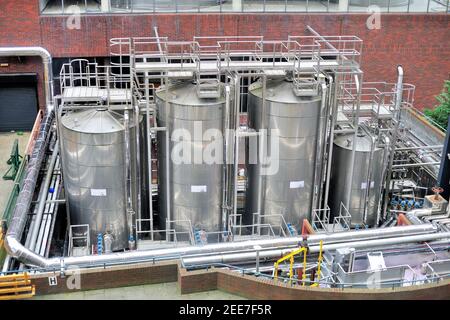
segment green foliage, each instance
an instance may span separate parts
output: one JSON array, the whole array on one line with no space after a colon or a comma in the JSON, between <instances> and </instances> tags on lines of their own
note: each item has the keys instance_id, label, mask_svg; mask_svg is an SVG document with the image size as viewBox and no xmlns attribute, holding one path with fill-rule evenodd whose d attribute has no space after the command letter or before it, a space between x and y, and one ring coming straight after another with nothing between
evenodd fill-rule
<instances>
[{"instance_id":1,"label":"green foliage","mask_svg":"<svg viewBox=\"0 0 450 320\"><path fill-rule=\"evenodd\" d=\"M436 98L440 104L433 109L425 109L424 114L429 117L443 128L447 128L448 121L448 117L450 114L450 80L446 80L444 84L444 89L442 93L436 97Z\"/></svg>"}]
</instances>

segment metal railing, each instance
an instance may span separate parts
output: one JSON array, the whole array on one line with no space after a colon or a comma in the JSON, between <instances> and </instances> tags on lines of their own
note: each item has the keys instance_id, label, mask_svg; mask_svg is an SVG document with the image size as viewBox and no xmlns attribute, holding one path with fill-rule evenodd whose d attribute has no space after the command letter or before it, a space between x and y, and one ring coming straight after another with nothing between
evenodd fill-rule
<instances>
[{"instance_id":1,"label":"metal railing","mask_svg":"<svg viewBox=\"0 0 450 320\"><path fill-rule=\"evenodd\" d=\"M382 13L411 13L415 12L430 13L449 12L449 0L351 0L347 1L319 0L305 0L301 1L291 0L170 0L108 0L98 1L90 0L78 1L76 6L73 2L65 0L50 0L41 2L41 14L64 14L68 15L76 13L88 14L109 13L181 13L185 12L196 13L208 12L235 13L245 12L254 13L261 13L328 12L344 13L349 12L366 12L373 13L374 7Z\"/></svg>"}]
</instances>

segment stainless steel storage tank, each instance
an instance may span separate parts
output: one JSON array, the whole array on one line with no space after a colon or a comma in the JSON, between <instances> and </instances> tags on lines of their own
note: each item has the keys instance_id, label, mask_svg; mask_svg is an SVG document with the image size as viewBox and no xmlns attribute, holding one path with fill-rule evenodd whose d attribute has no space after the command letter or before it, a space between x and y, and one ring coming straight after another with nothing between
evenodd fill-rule
<instances>
[{"instance_id":1,"label":"stainless steel storage tank","mask_svg":"<svg viewBox=\"0 0 450 320\"><path fill-rule=\"evenodd\" d=\"M223 168L221 159L216 163L208 163L207 159L203 157L204 152L208 152L208 146L211 146L212 139L203 135L210 129L222 135L223 129L225 99L222 95L218 98L198 98L196 85L189 81L170 85L167 90L163 88L157 91L156 96L158 126L167 128L170 140L168 154L166 154L166 133L158 133L159 222L161 231L166 228L166 219L179 222L172 223L170 227L178 231L187 231L187 224L181 220L190 220L193 228L209 232L220 230L221 221L222 179ZM180 133L183 137L185 150L190 150L190 156L185 154L185 160L179 161L172 157L179 155L176 148L180 147ZM170 212L167 212L167 200L170 200ZM220 147L220 153L223 147L223 141L219 139ZM168 157L169 167L166 167L166 157ZM169 195L166 187L169 182Z\"/></svg>"},{"instance_id":2,"label":"stainless steel storage tank","mask_svg":"<svg viewBox=\"0 0 450 320\"><path fill-rule=\"evenodd\" d=\"M128 247L128 230L126 213L125 170L125 129L122 115L109 111L105 108L100 108L81 111L68 112L61 119L60 131L62 142L62 159L65 190L70 214L70 225L77 225L88 224L90 228L90 238L91 244L96 243L97 234L109 232L113 235L112 250L121 250ZM132 158L134 153L135 137L134 125L130 124L130 132L131 140L130 145ZM132 193L136 195L137 185L136 179L132 179ZM135 174L135 165L132 165L132 174ZM132 203L136 204L136 197Z\"/></svg>"},{"instance_id":3,"label":"stainless steel storage tank","mask_svg":"<svg viewBox=\"0 0 450 320\"><path fill-rule=\"evenodd\" d=\"M252 151L247 146L247 174L246 211L245 218L246 224L252 223L253 213L258 213L258 201L261 201L260 215L282 215L287 223L299 230L304 218L310 218L312 205L314 184L314 173L318 130L320 118L321 96L295 96L293 88L293 83L286 80L268 80L266 84L266 125L262 125L262 114L263 104L261 83L257 82L249 87L248 118L249 127L257 131L263 127L267 129L270 141L271 129L278 129L279 139L279 168L276 174L264 176L260 174L260 162L249 163ZM267 217L261 222L279 226L281 219L276 217Z\"/></svg>"},{"instance_id":4,"label":"stainless steel storage tank","mask_svg":"<svg viewBox=\"0 0 450 320\"><path fill-rule=\"evenodd\" d=\"M365 224L369 226L374 226L377 222L378 206L380 198L380 189L383 172L383 161L384 149L378 147L370 135L360 131L356 137L354 171L353 178L351 182L351 194L347 193L351 177L352 154L354 139L354 133L337 136L334 141L332 160L329 206L331 211L331 216L338 216L341 202L345 205L349 200L349 208L347 208L352 217L351 222L352 226Z\"/></svg>"}]
</instances>

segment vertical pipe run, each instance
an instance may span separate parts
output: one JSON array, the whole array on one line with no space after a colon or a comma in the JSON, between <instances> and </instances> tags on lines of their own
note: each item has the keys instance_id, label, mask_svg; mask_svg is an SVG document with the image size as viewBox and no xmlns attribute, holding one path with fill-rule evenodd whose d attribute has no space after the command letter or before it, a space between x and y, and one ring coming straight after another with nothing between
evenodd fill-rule
<instances>
[{"instance_id":1,"label":"vertical pipe run","mask_svg":"<svg viewBox=\"0 0 450 320\"><path fill-rule=\"evenodd\" d=\"M260 139L258 142L259 147L258 150L259 154L258 158L259 166L262 168L265 163L264 155L266 154L265 149L268 139L267 117L266 102L266 96L267 76L263 74L262 79L262 103L261 122L261 126L259 130L260 136L259 134ZM257 214L258 212L257 230L257 234L260 235L261 231L261 218L263 214L263 210L262 206L265 196L265 185L266 177L261 173L261 169L258 177L259 181L257 195L258 193ZM265 129L265 134L263 133Z\"/></svg>"},{"instance_id":2,"label":"vertical pipe run","mask_svg":"<svg viewBox=\"0 0 450 320\"><path fill-rule=\"evenodd\" d=\"M384 164L388 163L389 154L388 150L390 149L390 145L391 143L389 138L385 135L383 135L384 142L384 146L383 163ZM377 211L377 220L375 221L379 222L381 217L381 213L383 209L382 206L383 197L381 196L380 195ZM383 166L382 179L381 181L386 181L386 174L388 170L387 170L386 166ZM379 190L378 189L379 194L382 194L383 190L383 183L380 183Z\"/></svg>"},{"instance_id":3,"label":"vertical pipe run","mask_svg":"<svg viewBox=\"0 0 450 320\"><path fill-rule=\"evenodd\" d=\"M140 140L140 110L138 104L134 108L135 116L134 114L135 120L134 124L135 128L135 136L136 142L135 140L136 154L136 171L137 189L136 202L137 200L136 209L136 218L140 220L142 217L142 201L141 203L142 198L141 177L141 163ZM139 240L138 237L139 236L136 232L136 240ZM137 226L136 229L137 232Z\"/></svg>"},{"instance_id":4,"label":"vertical pipe run","mask_svg":"<svg viewBox=\"0 0 450 320\"><path fill-rule=\"evenodd\" d=\"M152 175L152 144L151 137L152 133L150 121L150 100L148 72L145 72L144 76L146 105L146 123L147 135L146 139L147 147L147 163L149 174L148 180L149 188L149 209L150 237L152 241L154 240L153 223L153 196L152 192L153 188L152 189L153 184ZM145 57L144 59L145 63L147 60ZM154 122L156 126L156 119Z\"/></svg>"},{"instance_id":5,"label":"vertical pipe run","mask_svg":"<svg viewBox=\"0 0 450 320\"><path fill-rule=\"evenodd\" d=\"M329 194L329 190L331 175L332 159L333 153L334 137L334 133L337 115L337 96L339 83L339 79L336 77L334 84L334 90L333 97L331 100L331 114L330 133L329 146L327 164L326 180L325 185L325 189L324 206L327 206L328 202Z\"/></svg>"},{"instance_id":6,"label":"vertical pipe run","mask_svg":"<svg viewBox=\"0 0 450 320\"><path fill-rule=\"evenodd\" d=\"M48 192L49 187L53 173L55 165L59 150L59 144L57 140L54 148L48 168L46 174L44 182L43 191L42 195L39 201L38 206L37 212L35 217L35 221L31 236L29 249L33 251L35 248L38 235L46 203Z\"/></svg>"},{"instance_id":7,"label":"vertical pipe run","mask_svg":"<svg viewBox=\"0 0 450 320\"><path fill-rule=\"evenodd\" d=\"M131 191L131 154L130 145L129 114L128 110L125 110L124 117L124 125L125 129L124 133L125 153L125 173L124 171L125 179L126 206L126 212L128 224L129 234L129 241L134 234L133 229L133 217L134 215L132 198Z\"/></svg>"},{"instance_id":8,"label":"vertical pipe run","mask_svg":"<svg viewBox=\"0 0 450 320\"><path fill-rule=\"evenodd\" d=\"M239 157L239 135L235 133L235 137L234 139L235 143L234 150L234 181L233 204L233 212L234 220L233 222L235 226L237 223L237 194L238 190L237 186L238 182ZM240 75L236 74L235 73L234 77L235 103L234 101L235 119L235 128L240 128L240 96L241 88L240 83L241 79Z\"/></svg>"},{"instance_id":9,"label":"vertical pipe run","mask_svg":"<svg viewBox=\"0 0 450 320\"><path fill-rule=\"evenodd\" d=\"M352 149L350 173L347 178L347 193L348 197L345 205L348 210L350 207L350 202L352 190L352 185L354 174L354 168L356 152L356 144L359 126L360 99L362 87L362 82L361 84L358 77L355 73L354 77L357 90L356 112L354 115L353 125L354 131L354 135Z\"/></svg>"},{"instance_id":10,"label":"vertical pipe run","mask_svg":"<svg viewBox=\"0 0 450 320\"><path fill-rule=\"evenodd\" d=\"M316 149L315 169L314 176L314 186L312 202L311 209L319 209L320 205L321 184L322 178L323 169L324 147L324 139L326 135L326 123L327 121L326 112L328 104L326 98L328 93L328 89L326 84L324 81L322 84L322 97L320 115L318 120L319 124L317 130L317 135L318 139Z\"/></svg>"},{"instance_id":11,"label":"vertical pipe run","mask_svg":"<svg viewBox=\"0 0 450 320\"><path fill-rule=\"evenodd\" d=\"M404 72L402 66L398 65L397 69L398 77L396 87L395 113L395 118L394 131L392 134L392 136L389 153L389 158L390 156L387 172L385 190L384 201L383 218L386 218L388 205L389 196L391 180L393 162L394 160L394 156L398 134L398 130L400 121L400 116L402 100L403 88L403 82Z\"/></svg>"},{"instance_id":12,"label":"vertical pipe run","mask_svg":"<svg viewBox=\"0 0 450 320\"><path fill-rule=\"evenodd\" d=\"M369 203L370 189L372 173L373 161L374 153L376 146L376 137L371 134L370 133L364 126L363 129L366 133L371 139L371 147L370 151L369 162L367 170L366 189L364 195L363 217L362 221L363 221L365 224L367 220L367 216L369 208ZM375 224L378 225L378 219Z\"/></svg>"},{"instance_id":13,"label":"vertical pipe run","mask_svg":"<svg viewBox=\"0 0 450 320\"><path fill-rule=\"evenodd\" d=\"M166 240L170 242L170 234L171 224L170 222L172 218L171 211L171 205L170 201L171 197L170 192L170 161L171 157L170 156L170 142L169 121L169 114L168 110L169 104L169 99L165 99L165 118L166 128L165 132L166 146L166 156L165 160L166 164L166 177L167 181L166 186L166 195L167 193L166 200L167 217L166 226ZM166 90L166 97L168 97L170 93L169 86L169 81L167 75L164 79L164 83Z\"/></svg>"},{"instance_id":14,"label":"vertical pipe run","mask_svg":"<svg viewBox=\"0 0 450 320\"><path fill-rule=\"evenodd\" d=\"M231 93L231 87L227 84L225 88L225 97L224 122L223 129L224 129L223 154L223 171L222 182L223 186L222 195L222 224L221 229L225 234L227 230L229 210L229 185L231 181L229 181L228 176L230 175L229 164L229 156L230 152L229 149L230 139L229 135L230 123Z\"/></svg>"}]
</instances>

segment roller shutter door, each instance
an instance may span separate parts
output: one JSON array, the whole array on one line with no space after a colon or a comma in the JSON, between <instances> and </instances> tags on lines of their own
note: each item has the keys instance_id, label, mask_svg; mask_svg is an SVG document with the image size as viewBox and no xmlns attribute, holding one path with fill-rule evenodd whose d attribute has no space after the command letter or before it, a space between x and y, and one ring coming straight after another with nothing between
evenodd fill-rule
<instances>
[{"instance_id":1,"label":"roller shutter door","mask_svg":"<svg viewBox=\"0 0 450 320\"><path fill-rule=\"evenodd\" d=\"M0 75L0 132L17 131L31 131L38 112L38 105L36 83L37 85L37 78L35 74L5 75Z\"/></svg>"}]
</instances>

